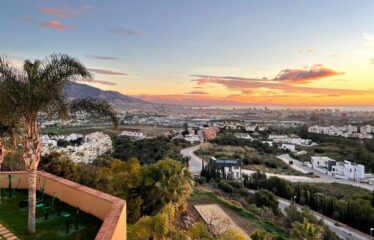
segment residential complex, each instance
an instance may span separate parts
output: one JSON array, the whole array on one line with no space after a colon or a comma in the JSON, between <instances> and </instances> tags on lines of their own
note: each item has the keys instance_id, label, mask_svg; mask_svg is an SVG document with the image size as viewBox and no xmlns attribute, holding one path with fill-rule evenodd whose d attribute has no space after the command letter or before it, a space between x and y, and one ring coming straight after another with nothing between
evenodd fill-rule
<instances>
[{"instance_id":1,"label":"residential complex","mask_svg":"<svg viewBox=\"0 0 374 240\"><path fill-rule=\"evenodd\" d=\"M43 150L42 154L45 155L54 152L63 153L67 155L75 162L80 162L89 163L98 157L112 152L112 141L109 135L105 134L101 132L93 132L95 133L88 134L84 136L81 134L71 134L67 136L52 136L44 135L42 136Z\"/></svg>"},{"instance_id":2,"label":"residential complex","mask_svg":"<svg viewBox=\"0 0 374 240\"><path fill-rule=\"evenodd\" d=\"M308 128L308 132L312 133L329 135L330 136L339 136L347 138L371 139L373 139L373 136L374 135L370 134L374 132L374 127L370 125L365 125L360 127L352 125L338 126L328 126L326 127L315 125Z\"/></svg>"}]
</instances>

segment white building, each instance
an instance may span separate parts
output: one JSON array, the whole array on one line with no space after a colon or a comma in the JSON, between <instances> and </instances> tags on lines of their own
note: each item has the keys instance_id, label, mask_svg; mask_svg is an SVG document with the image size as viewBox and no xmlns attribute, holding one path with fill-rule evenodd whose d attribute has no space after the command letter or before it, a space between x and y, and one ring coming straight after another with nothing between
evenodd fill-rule
<instances>
[{"instance_id":1,"label":"white building","mask_svg":"<svg viewBox=\"0 0 374 240\"><path fill-rule=\"evenodd\" d=\"M124 131L119 135L123 136L134 137L132 138L142 139L146 137L146 135L141 132L129 131Z\"/></svg>"},{"instance_id":2,"label":"white building","mask_svg":"<svg viewBox=\"0 0 374 240\"><path fill-rule=\"evenodd\" d=\"M354 164L349 161L345 160L344 162L338 162L328 157L322 156L314 156L312 157L311 158L312 168L319 171L327 174L336 178L356 181L363 180L365 177L365 168L363 165L359 164Z\"/></svg>"},{"instance_id":3,"label":"white building","mask_svg":"<svg viewBox=\"0 0 374 240\"><path fill-rule=\"evenodd\" d=\"M229 179L240 180L242 177L242 164L241 160L230 160L214 159L213 157L213 166L215 170L218 170L221 175L222 178Z\"/></svg>"},{"instance_id":4,"label":"white building","mask_svg":"<svg viewBox=\"0 0 374 240\"><path fill-rule=\"evenodd\" d=\"M249 135L251 134L245 133L236 133L233 135L237 138L244 139L252 141L254 139Z\"/></svg>"},{"instance_id":5,"label":"white building","mask_svg":"<svg viewBox=\"0 0 374 240\"><path fill-rule=\"evenodd\" d=\"M198 135L193 134L189 134L187 135L183 138L187 141L192 143L197 142L201 142L201 140Z\"/></svg>"},{"instance_id":6,"label":"white building","mask_svg":"<svg viewBox=\"0 0 374 240\"><path fill-rule=\"evenodd\" d=\"M361 126L360 128L360 132L358 132L358 127L356 126L351 125L341 126L330 126L324 127L316 125L308 128L308 132L312 133L329 135L330 136L339 136L347 138L371 139L373 139L373 135L370 133L373 133L373 127L369 125Z\"/></svg>"},{"instance_id":7,"label":"white building","mask_svg":"<svg viewBox=\"0 0 374 240\"><path fill-rule=\"evenodd\" d=\"M315 143L308 139L304 139L300 138L299 137L294 135L293 136L283 135L279 135L271 134L267 137L271 140L277 143L286 143L301 146L310 146L315 145Z\"/></svg>"},{"instance_id":8,"label":"white building","mask_svg":"<svg viewBox=\"0 0 374 240\"><path fill-rule=\"evenodd\" d=\"M311 159L312 168L316 170L327 174L330 170L331 172L331 167L336 164L336 161L328 157L324 156L312 156Z\"/></svg>"},{"instance_id":9,"label":"white building","mask_svg":"<svg viewBox=\"0 0 374 240\"><path fill-rule=\"evenodd\" d=\"M282 144L280 148L285 150L289 150L291 152L296 152L296 146L292 144Z\"/></svg>"},{"instance_id":10,"label":"white building","mask_svg":"<svg viewBox=\"0 0 374 240\"><path fill-rule=\"evenodd\" d=\"M54 136L50 138L46 135L42 136L43 149L42 154L44 155L48 154L52 151L63 153L67 155L75 162L80 162L89 163L98 157L112 152L112 142L110 136L101 132L95 132L85 136L78 134L72 134L68 136ZM77 140L82 137L82 144L75 143L64 147L58 147L57 143L59 139L60 140L64 140L68 142Z\"/></svg>"}]
</instances>

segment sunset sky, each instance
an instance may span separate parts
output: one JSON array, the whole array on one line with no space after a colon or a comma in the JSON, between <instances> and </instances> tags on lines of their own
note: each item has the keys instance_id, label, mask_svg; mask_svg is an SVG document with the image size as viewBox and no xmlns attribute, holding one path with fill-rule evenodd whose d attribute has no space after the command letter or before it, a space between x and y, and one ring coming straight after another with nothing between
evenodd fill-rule
<instances>
[{"instance_id":1,"label":"sunset sky","mask_svg":"<svg viewBox=\"0 0 374 240\"><path fill-rule=\"evenodd\" d=\"M210 105L324 106L361 105L374 105L374 0L143 0L91 1L25 0L8 0L0 3L0 54L19 66L24 59L40 59L52 53L66 53L81 60L94 74L94 79L90 84L96 87L118 91L125 94L156 102Z\"/></svg>"}]
</instances>

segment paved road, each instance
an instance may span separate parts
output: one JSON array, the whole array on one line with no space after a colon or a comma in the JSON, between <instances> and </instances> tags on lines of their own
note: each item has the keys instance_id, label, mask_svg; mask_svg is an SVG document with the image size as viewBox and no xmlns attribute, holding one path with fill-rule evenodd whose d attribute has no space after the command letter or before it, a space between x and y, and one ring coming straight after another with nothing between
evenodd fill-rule
<instances>
[{"instance_id":1,"label":"paved road","mask_svg":"<svg viewBox=\"0 0 374 240\"><path fill-rule=\"evenodd\" d=\"M189 165L189 169L192 174L201 176L200 175L202 168L202 159L195 155L194 152L195 151L198 149L199 149L200 145L198 145L188 148L182 150L181 153L184 157L190 157Z\"/></svg>"},{"instance_id":2,"label":"paved road","mask_svg":"<svg viewBox=\"0 0 374 240\"><path fill-rule=\"evenodd\" d=\"M279 159L287 163L287 165L289 161L293 161L293 164L289 166L295 169L295 170L302 169L304 173L305 172L313 172L314 175L320 177L318 178L313 178L315 179L311 182L321 182L330 183L335 182L339 183L353 186L358 187L372 191L374 190L374 185L371 185L363 183L340 179L333 178L333 177L306 166L303 166L302 162L299 161L290 157L288 154L284 154L277 157Z\"/></svg>"}]
</instances>

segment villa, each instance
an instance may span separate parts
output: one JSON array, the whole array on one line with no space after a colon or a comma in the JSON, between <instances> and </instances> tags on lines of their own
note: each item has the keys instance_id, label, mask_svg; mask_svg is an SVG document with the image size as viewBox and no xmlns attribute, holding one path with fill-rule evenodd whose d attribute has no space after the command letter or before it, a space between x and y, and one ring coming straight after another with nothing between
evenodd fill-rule
<instances>
[{"instance_id":1,"label":"villa","mask_svg":"<svg viewBox=\"0 0 374 240\"><path fill-rule=\"evenodd\" d=\"M212 165L214 170L216 170L220 172L222 178L229 179L239 180L242 179L242 161L240 160L229 160L217 159L213 158Z\"/></svg>"},{"instance_id":2,"label":"villa","mask_svg":"<svg viewBox=\"0 0 374 240\"><path fill-rule=\"evenodd\" d=\"M360 164L355 164L351 162L346 160L342 162L337 162L337 161L325 156L312 156L311 159L311 167L316 170L334 177L335 178L350 180L357 181L365 179L365 167Z\"/></svg>"}]
</instances>

